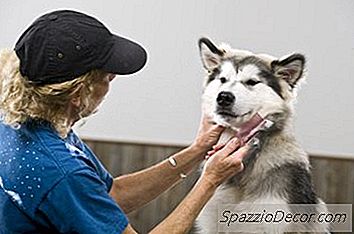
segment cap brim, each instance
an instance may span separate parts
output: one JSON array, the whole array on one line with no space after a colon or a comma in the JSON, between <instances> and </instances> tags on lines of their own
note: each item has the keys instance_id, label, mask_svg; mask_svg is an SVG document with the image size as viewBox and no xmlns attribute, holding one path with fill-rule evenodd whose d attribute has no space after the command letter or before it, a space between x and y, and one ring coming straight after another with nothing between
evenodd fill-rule
<instances>
[{"instance_id":1,"label":"cap brim","mask_svg":"<svg viewBox=\"0 0 354 234\"><path fill-rule=\"evenodd\" d=\"M134 42L116 35L113 35L113 40L114 44L112 48L111 47L112 52L108 59L102 67L102 70L115 74L125 75L134 73L142 69L146 63L147 59L147 54L144 48L138 44Z\"/></svg>"}]
</instances>

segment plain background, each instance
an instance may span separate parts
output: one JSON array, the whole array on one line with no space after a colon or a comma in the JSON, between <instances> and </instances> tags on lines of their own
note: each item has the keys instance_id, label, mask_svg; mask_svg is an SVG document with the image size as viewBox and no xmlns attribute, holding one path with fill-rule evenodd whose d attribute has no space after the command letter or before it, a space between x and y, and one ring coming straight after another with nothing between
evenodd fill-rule
<instances>
[{"instance_id":1,"label":"plain background","mask_svg":"<svg viewBox=\"0 0 354 234\"><path fill-rule=\"evenodd\" d=\"M274 0L270 1L242 0L192 0L167 1L163 0L113 0L109 1L73 0L58 1L36 0L29 1L9 0L0 0L0 48L11 48L21 33L35 18L44 13L56 9L75 9L96 16L115 33L136 40L146 48L149 54L147 66L140 72L132 76L119 78L114 81L109 94L98 114L90 118L84 126L75 128L82 137L106 140L180 145L191 143L196 133L200 117L200 99L204 74L200 61L197 40L203 36L209 37L217 43L226 42L233 47L271 54L279 57L294 51L304 53L308 60L307 84L299 91L295 123L296 135L306 150L312 154L346 157L354 157L354 25L354 0L318 1L313 0L291 1Z\"/></svg>"}]
</instances>

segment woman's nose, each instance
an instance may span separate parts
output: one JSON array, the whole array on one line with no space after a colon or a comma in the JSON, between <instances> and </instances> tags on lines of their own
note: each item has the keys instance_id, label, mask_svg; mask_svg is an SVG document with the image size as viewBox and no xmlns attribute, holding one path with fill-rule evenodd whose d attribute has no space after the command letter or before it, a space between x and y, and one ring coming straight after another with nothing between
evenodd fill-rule
<instances>
[{"instance_id":1,"label":"woman's nose","mask_svg":"<svg viewBox=\"0 0 354 234\"><path fill-rule=\"evenodd\" d=\"M116 76L116 74L115 74L109 73L111 74L108 74L109 81L110 81L111 83L112 79L113 81Z\"/></svg>"}]
</instances>

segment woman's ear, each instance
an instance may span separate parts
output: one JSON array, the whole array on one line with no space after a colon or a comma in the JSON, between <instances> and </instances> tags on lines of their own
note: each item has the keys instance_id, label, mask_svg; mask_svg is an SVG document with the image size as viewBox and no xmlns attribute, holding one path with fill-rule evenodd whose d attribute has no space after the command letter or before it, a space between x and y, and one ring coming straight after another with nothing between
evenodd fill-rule
<instances>
[{"instance_id":1,"label":"woman's ear","mask_svg":"<svg viewBox=\"0 0 354 234\"><path fill-rule=\"evenodd\" d=\"M72 98L70 102L71 102L72 105L78 108L79 106L80 108L81 101L79 96Z\"/></svg>"},{"instance_id":2,"label":"woman's ear","mask_svg":"<svg viewBox=\"0 0 354 234\"><path fill-rule=\"evenodd\" d=\"M271 62L271 67L275 76L286 81L291 87L294 87L302 77L305 65L305 59L304 55L296 53L285 57L279 60L275 60Z\"/></svg>"},{"instance_id":3,"label":"woman's ear","mask_svg":"<svg viewBox=\"0 0 354 234\"><path fill-rule=\"evenodd\" d=\"M82 86L84 85L80 84L73 94L71 99L70 102L73 106L79 108L81 106L81 102L82 88Z\"/></svg>"}]
</instances>

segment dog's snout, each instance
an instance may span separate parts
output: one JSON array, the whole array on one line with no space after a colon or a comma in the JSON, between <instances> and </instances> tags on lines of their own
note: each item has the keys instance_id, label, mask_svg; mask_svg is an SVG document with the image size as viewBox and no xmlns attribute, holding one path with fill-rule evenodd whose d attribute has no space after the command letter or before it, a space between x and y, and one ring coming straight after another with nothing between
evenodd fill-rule
<instances>
[{"instance_id":1,"label":"dog's snout","mask_svg":"<svg viewBox=\"0 0 354 234\"><path fill-rule=\"evenodd\" d=\"M222 106L223 107L227 107L233 104L234 103L236 98L235 97L231 92L226 92L224 91L219 93L216 102L217 100L218 105Z\"/></svg>"}]
</instances>

